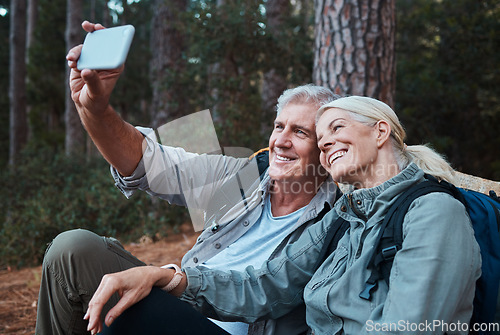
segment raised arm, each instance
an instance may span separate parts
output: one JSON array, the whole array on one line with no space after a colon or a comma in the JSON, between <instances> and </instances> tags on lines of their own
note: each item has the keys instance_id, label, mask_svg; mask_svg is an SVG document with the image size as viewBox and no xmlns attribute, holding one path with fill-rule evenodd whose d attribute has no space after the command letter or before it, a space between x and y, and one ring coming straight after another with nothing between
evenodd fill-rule
<instances>
[{"instance_id":1,"label":"raised arm","mask_svg":"<svg viewBox=\"0 0 500 335\"><path fill-rule=\"evenodd\" d=\"M130 175L134 171L142 156L143 135L130 124L124 121L110 105L109 100L112 92L120 75L123 70L123 66L113 70L93 70L85 69L81 71L77 69L77 61L80 56L82 44L71 49L67 56L68 64L71 69L70 76L70 87L73 100L83 125L104 158L124 176ZM86 21L81 24L85 31L89 32L105 28L101 25Z\"/></svg>"}]
</instances>

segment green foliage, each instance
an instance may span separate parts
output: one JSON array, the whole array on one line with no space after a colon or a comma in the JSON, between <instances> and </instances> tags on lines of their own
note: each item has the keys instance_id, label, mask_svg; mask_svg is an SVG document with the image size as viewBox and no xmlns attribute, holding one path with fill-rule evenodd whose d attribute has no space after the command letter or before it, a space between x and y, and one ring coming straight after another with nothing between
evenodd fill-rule
<instances>
[{"instance_id":1,"label":"green foliage","mask_svg":"<svg viewBox=\"0 0 500 335\"><path fill-rule=\"evenodd\" d=\"M185 19L189 37L187 54L188 64L187 74L191 83L188 95L192 104L200 110L210 108L215 120L217 133L222 146L244 146L255 150L267 145L267 139L262 136L260 129L262 111L260 91L263 73L272 68L288 76L290 86L310 82L312 69L312 32L303 27L306 21L300 13L292 15L285 20L281 32L274 36L266 24L264 1L244 0L227 2L222 5L217 5L216 1L192 1L189 14Z\"/></svg>"},{"instance_id":2,"label":"green foliage","mask_svg":"<svg viewBox=\"0 0 500 335\"><path fill-rule=\"evenodd\" d=\"M68 74L65 59L67 51L65 40L65 25L54 25L54 22L66 22L66 0L39 0L39 17L33 45L29 50L28 81L28 100L31 107L29 116L32 146L36 143L38 147L50 146L55 148L64 146L64 129L65 91L68 85ZM150 99L150 90L148 74L148 61L150 57L149 40L151 9L149 1L143 1L127 6L127 10L123 15L127 14L126 22L134 25L137 30L127 61L127 67L116 87L111 102L125 119L138 120L144 119L144 112L141 108L142 103ZM85 34L82 28L81 35L83 41Z\"/></svg>"},{"instance_id":3,"label":"green foliage","mask_svg":"<svg viewBox=\"0 0 500 335\"><path fill-rule=\"evenodd\" d=\"M188 220L187 211L183 208L169 205L165 202L154 200L145 193L140 192L127 200L115 186L110 174L108 165L100 158L89 162L76 158L68 159L63 154L50 149L38 150L29 150L24 151L22 162L14 171L5 170L1 172L2 184L0 188L0 196L3 200L0 204L0 268L9 265L25 266L39 264L47 244L59 233L69 229L82 228L91 230L99 234L111 236L120 236L125 242L135 240L144 235L156 237L166 235L169 228L177 226Z\"/></svg>"},{"instance_id":4,"label":"green foliage","mask_svg":"<svg viewBox=\"0 0 500 335\"><path fill-rule=\"evenodd\" d=\"M248 124L257 124L260 112L259 71L262 67L262 53L264 42L262 25L263 17L259 10L260 1L236 1L217 7L215 0L206 2L193 2L190 11L190 15L185 18L189 37L187 54L188 58L188 75L197 79L193 83L196 95L189 94L192 99L191 103L199 109L210 109L214 117L219 138L223 146L246 146L251 147L260 142L258 130L249 128Z\"/></svg>"},{"instance_id":5,"label":"green foliage","mask_svg":"<svg viewBox=\"0 0 500 335\"><path fill-rule=\"evenodd\" d=\"M295 86L311 82L313 63L313 57L314 45L313 41L314 29L314 19L312 16L308 19L305 13L299 12L284 18L283 24L283 28L278 31L273 33L269 31L266 23L265 42L266 43L262 61L264 71L275 68L278 73L285 73L291 86Z\"/></svg>"},{"instance_id":6,"label":"green foliage","mask_svg":"<svg viewBox=\"0 0 500 335\"><path fill-rule=\"evenodd\" d=\"M499 127L500 121L500 59L498 55L500 48L500 3L492 0L445 0L441 1L429 0L420 0L410 1L400 0L397 4L398 26L397 49L397 108L403 121L408 127L409 143L430 142L441 152L445 153L455 167L464 172L498 180L500 176L498 149L500 145Z\"/></svg>"}]
</instances>

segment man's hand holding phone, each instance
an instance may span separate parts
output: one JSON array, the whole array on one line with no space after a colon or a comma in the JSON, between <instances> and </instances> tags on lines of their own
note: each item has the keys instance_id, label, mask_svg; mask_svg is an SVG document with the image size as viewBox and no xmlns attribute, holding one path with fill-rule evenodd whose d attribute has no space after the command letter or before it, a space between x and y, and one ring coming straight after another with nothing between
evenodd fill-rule
<instances>
[{"instance_id":1,"label":"man's hand holding phone","mask_svg":"<svg viewBox=\"0 0 500 335\"><path fill-rule=\"evenodd\" d=\"M71 49L66 56L68 64L71 69L70 78L70 86L72 94L72 98L79 112L89 112L93 114L98 114L104 112L108 106L110 95L123 69L123 63L129 48L117 50L121 55L116 56L108 55L105 59L119 59L118 63L111 64L119 66L117 68L103 69L110 66L103 66L98 55L104 51L96 48L110 39L116 39L116 31L111 34L95 34L99 39L89 40L94 42L87 45L93 48L88 48L84 45L80 45ZM90 34L94 32L104 31L106 28L100 24L94 24L87 21L82 22L82 28ZM88 62L81 64L86 66L79 67L79 59L84 56L82 52L86 53ZM130 29L127 34L121 35L127 40L131 41ZM111 27L108 31L116 29Z\"/></svg>"},{"instance_id":2,"label":"man's hand holding phone","mask_svg":"<svg viewBox=\"0 0 500 335\"><path fill-rule=\"evenodd\" d=\"M123 175L130 175L136 168L142 156L142 146L144 139L143 135L129 123L125 122L109 103L110 96L123 69L123 65L113 69L78 69L78 61L81 55L83 46L79 45L71 49L66 57L70 68L70 84L71 94L82 123L98 149L106 160L112 165ZM89 33L107 30L101 24L94 24L87 21L82 23L83 29Z\"/></svg>"}]
</instances>

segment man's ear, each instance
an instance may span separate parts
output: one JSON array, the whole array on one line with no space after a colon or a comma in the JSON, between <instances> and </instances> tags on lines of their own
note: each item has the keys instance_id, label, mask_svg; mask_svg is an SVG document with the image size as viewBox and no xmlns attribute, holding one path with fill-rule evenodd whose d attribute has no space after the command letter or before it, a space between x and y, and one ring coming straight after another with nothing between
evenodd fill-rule
<instances>
[{"instance_id":1,"label":"man's ear","mask_svg":"<svg viewBox=\"0 0 500 335\"><path fill-rule=\"evenodd\" d=\"M389 139L391 134L391 127L387 121L383 120L379 120L375 125L375 129L377 137L377 144L379 148L383 146Z\"/></svg>"}]
</instances>

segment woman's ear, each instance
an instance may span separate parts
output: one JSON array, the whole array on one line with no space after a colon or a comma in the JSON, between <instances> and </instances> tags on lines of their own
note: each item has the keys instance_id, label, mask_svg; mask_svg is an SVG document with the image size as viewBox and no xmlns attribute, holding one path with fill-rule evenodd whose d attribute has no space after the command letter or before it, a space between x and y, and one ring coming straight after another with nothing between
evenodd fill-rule
<instances>
[{"instance_id":1,"label":"woman's ear","mask_svg":"<svg viewBox=\"0 0 500 335\"><path fill-rule=\"evenodd\" d=\"M375 124L375 129L377 137L377 144L379 148L383 146L388 140L390 138L391 132L391 128L388 122L384 120L380 120Z\"/></svg>"}]
</instances>

